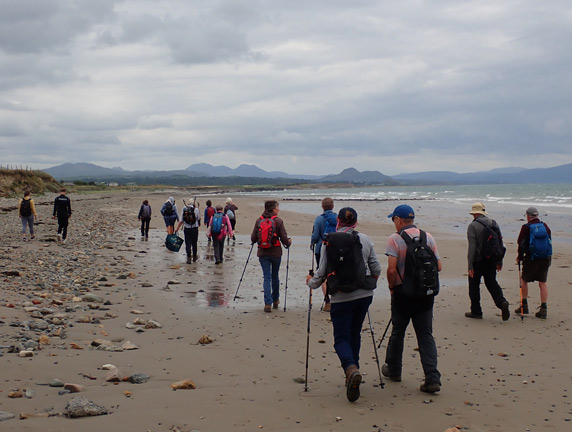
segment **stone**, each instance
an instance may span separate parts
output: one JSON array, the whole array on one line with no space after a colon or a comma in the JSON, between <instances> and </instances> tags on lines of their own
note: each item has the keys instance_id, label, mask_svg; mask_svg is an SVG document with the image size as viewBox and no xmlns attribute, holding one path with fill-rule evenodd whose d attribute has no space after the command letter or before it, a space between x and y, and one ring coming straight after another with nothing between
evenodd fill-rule
<instances>
[{"instance_id":1,"label":"stone","mask_svg":"<svg viewBox=\"0 0 572 432\"><path fill-rule=\"evenodd\" d=\"M139 349L139 347L130 341L125 341L121 346L122 349L125 350L134 350Z\"/></svg>"},{"instance_id":2,"label":"stone","mask_svg":"<svg viewBox=\"0 0 572 432\"><path fill-rule=\"evenodd\" d=\"M15 399L18 398L22 398L23 396L23 392L19 391L13 391L8 393L8 397L11 398Z\"/></svg>"},{"instance_id":3,"label":"stone","mask_svg":"<svg viewBox=\"0 0 572 432\"><path fill-rule=\"evenodd\" d=\"M15 414L9 412L1 411L0 412L0 421L8 420L11 419L15 418Z\"/></svg>"},{"instance_id":4,"label":"stone","mask_svg":"<svg viewBox=\"0 0 572 432\"><path fill-rule=\"evenodd\" d=\"M195 383L191 380L182 380L171 384L171 388L173 388L173 390L190 389L196 389L196 387Z\"/></svg>"},{"instance_id":5,"label":"stone","mask_svg":"<svg viewBox=\"0 0 572 432\"><path fill-rule=\"evenodd\" d=\"M85 390L85 387L81 385L72 383L65 383L64 388L66 390L67 390L71 393L76 393L81 392Z\"/></svg>"},{"instance_id":6,"label":"stone","mask_svg":"<svg viewBox=\"0 0 572 432\"><path fill-rule=\"evenodd\" d=\"M87 302L104 303L105 300L102 298L94 294L90 294L92 293L82 296L81 299L82 301Z\"/></svg>"},{"instance_id":7,"label":"stone","mask_svg":"<svg viewBox=\"0 0 572 432\"><path fill-rule=\"evenodd\" d=\"M34 352L32 351L23 350L18 353L18 356L24 358L28 357L32 357L34 356Z\"/></svg>"},{"instance_id":8,"label":"stone","mask_svg":"<svg viewBox=\"0 0 572 432\"><path fill-rule=\"evenodd\" d=\"M162 325L158 322L154 320L148 320L144 327L147 329L157 329L162 328Z\"/></svg>"},{"instance_id":9,"label":"stone","mask_svg":"<svg viewBox=\"0 0 572 432\"><path fill-rule=\"evenodd\" d=\"M51 387L64 387L65 383L62 380L58 379L54 379L50 380L48 385Z\"/></svg>"},{"instance_id":10,"label":"stone","mask_svg":"<svg viewBox=\"0 0 572 432\"><path fill-rule=\"evenodd\" d=\"M143 373L135 373L128 377L127 380L128 381L134 384L139 384L146 383L150 378L150 376Z\"/></svg>"},{"instance_id":11,"label":"stone","mask_svg":"<svg viewBox=\"0 0 572 432\"><path fill-rule=\"evenodd\" d=\"M213 339L212 339L207 335L202 335L198 342L199 344L204 345L213 343Z\"/></svg>"},{"instance_id":12,"label":"stone","mask_svg":"<svg viewBox=\"0 0 572 432\"><path fill-rule=\"evenodd\" d=\"M123 380L123 376L119 369L116 367L114 367L107 372L105 379L105 381L110 382L120 382Z\"/></svg>"},{"instance_id":13,"label":"stone","mask_svg":"<svg viewBox=\"0 0 572 432\"><path fill-rule=\"evenodd\" d=\"M24 396L29 399L34 398L36 391L30 388L26 388L24 391Z\"/></svg>"},{"instance_id":14,"label":"stone","mask_svg":"<svg viewBox=\"0 0 572 432\"><path fill-rule=\"evenodd\" d=\"M66 416L73 418L92 416L107 415L108 413L107 409L85 398L77 396L71 399L66 405L64 411Z\"/></svg>"}]
</instances>

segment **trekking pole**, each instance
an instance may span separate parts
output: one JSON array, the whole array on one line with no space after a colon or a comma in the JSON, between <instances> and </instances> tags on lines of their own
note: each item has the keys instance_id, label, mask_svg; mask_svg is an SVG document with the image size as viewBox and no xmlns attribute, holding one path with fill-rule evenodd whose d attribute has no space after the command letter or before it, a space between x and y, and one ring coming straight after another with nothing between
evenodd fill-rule
<instances>
[{"instance_id":1,"label":"trekking pole","mask_svg":"<svg viewBox=\"0 0 572 432\"><path fill-rule=\"evenodd\" d=\"M306 353L305 376L305 384L304 391L307 392L308 390L308 377L309 355L309 348L310 336L311 320L312 298L312 288L308 286L309 290L309 304L308 311L307 334L307 342ZM312 258L312 268L309 272L310 276L314 276L314 271L313 269L314 265L314 261Z\"/></svg>"},{"instance_id":2,"label":"trekking pole","mask_svg":"<svg viewBox=\"0 0 572 432\"><path fill-rule=\"evenodd\" d=\"M520 307L521 313L521 322L523 322L524 316L524 311L523 298L522 287L521 272L521 268L520 259L518 262L518 273L519 283L520 299L521 309Z\"/></svg>"},{"instance_id":3,"label":"trekking pole","mask_svg":"<svg viewBox=\"0 0 572 432\"><path fill-rule=\"evenodd\" d=\"M391 317L388 323L380 341L377 347L378 348L380 348L388 330L390 325L391 325L392 319L391 321Z\"/></svg>"},{"instance_id":4,"label":"trekking pole","mask_svg":"<svg viewBox=\"0 0 572 432\"><path fill-rule=\"evenodd\" d=\"M284 305L284 311L286 311L287 292L288 284L288 277L289 263L290 247L288 247L287 257L286 276L285 286Z\"/></svg>"},{"instance_id":5,"label":"trekking pole","mask_svg":"<svg viewBox=\"0 0 572 432\"><path fill-rule=\"evenodd\" d=\"M383 390L384 384L382 378L381 369L377 350L374 333L371 320L369 309L368 310L367 314L369 323L370 331L372 338L372 340L375 356L376 361L379 375L380 388L382 388Z\"/></svg>"},{"instance_id":6,"label":"trekking pole","mask_svg":"<svg viewBox=\"0 0 572 432\"><path fill-rule=\"evenodd\" d=\"M252 243L251 248L246 261L238 286L234 296L233 301L235 301L237 297L238 291L240 287L241 283L243 279L244 274L248 264L251 253L253 249L254 243Z\"/></svg>"}]
</instances>

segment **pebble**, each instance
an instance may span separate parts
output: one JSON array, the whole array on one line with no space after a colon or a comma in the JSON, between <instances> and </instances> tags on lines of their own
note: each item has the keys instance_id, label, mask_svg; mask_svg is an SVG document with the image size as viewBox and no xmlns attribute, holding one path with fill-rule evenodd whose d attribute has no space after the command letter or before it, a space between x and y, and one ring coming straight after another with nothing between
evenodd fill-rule
<instances>
[{"instance_id":1,"label":"pebble","mask_svg":"<svg viewBox=\"0 0 572 432\"><path fill-rule=\"evenodd\" d=\"M128 381L134 384L139 384L146 383L150 378L150 376L143 373L135 373L128 377L127 381Z\"/></svg>"},{"instance_id":2,"label":"pebble","mask_svg":"<svg viewBox=\"0 0 572 432\"><path fill-rule=\"evenodd\" d=\"M70 393L76 393L81 392L85 390L85 387L81 385L72 383L65 383L64 388L65 390L69 390Z\"/></svg>"},{"instance_id":3,"label":"pebble","mask_svg":"<svg viewBox=\"0 0 572 432\"><path fill-rule=\"evenodd\" d=\"M108 413L107 409L85 398L81 397L74 397L66 404L65 409L65 415L71 418L75 418L91 416L96 416L109 414Z\"/></svg>"},{"instance_id":4,"label":"pebble","mask_svg":"<svg viewBox=\"0 0 572 432\"><path fill-rule=\"evenodd\" d=\"M0 421L9 420L15 418L15 414L8 412L4 411L0 411Z\"/></svg>"},{"instance_id":5,"label":"pebble","mask_svg":"<svg viewBox=\"0 0 572 432\"><path fill-rule=\"evenodd\" d=\"M61 380L56 378L51 380L50 380L48 385L51 387L64 387L65 383Z\"/></svg>"}]
</instances>

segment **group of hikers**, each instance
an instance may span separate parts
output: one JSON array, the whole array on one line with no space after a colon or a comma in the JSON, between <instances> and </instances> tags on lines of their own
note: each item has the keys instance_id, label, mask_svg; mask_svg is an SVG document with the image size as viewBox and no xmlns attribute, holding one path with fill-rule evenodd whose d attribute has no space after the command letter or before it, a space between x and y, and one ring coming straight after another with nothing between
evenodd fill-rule
<instances>
[{"instance_id":1,"label":"group of hikers","mask_svg":"<svg viewBox=\"0 0 572 432\"><path fill-rule=\"evenodd\" d=\"M334 338L334 347L344 371L347 399L353 402L359 398L362 379L360 363L361 332L366 315L370 321L369 310L382 268L375 252L373 243L367 235L357 231L358 215L355 209L347 206L335 213L333 198L322 199L322 213L315 218L311 240L313 253L312 270L306 279L310 294L308 329L309 333L312 290L322 288L324 296L323 310L330 313ZM439 291L439 273L443 268L434 236L415 225L415 212L408 204L398 205L389 216L396 230L388 239L385 251L387 258L386 278L391 297L391 332L380 374L395 382L401 382L404 339L409 322L413 323L425 379L419 391L433 394L441 389L441 376L437 367L437 351L432 329L434 300ZM465 316L472 319L482 319L480 284L482 278L504 322L510 318L509 305L497 280L497 272L501 271L506 250L498 222L488 216L483 202L473 203L469 212L473 218L467 229L468 248L467 261L470 310ZM552 256L551 229L540 218L537 208L530 207L525 211L526 223L522 225L518 236L516 261L519 269L521 301L515 312L522 317L529 313L528 283L538 281L541 303L535 316L546 320L548 295L547 278ZM292 242L279 215L280 207L276 199L264 202L264 211L255 221L251 235L251 251L257 244L257 255L263 274L264 312L271 313L280 304L280 284L279 273L284 247L288 249ZM183 227L188 264L197 261L198 231L202 221L198 203L194 198L178 212L174 197L169 197L160 210L169 236L173 236ZM207 201L203 216L207 230L208 241L213 243L215 264L222 264L225 238L235 240L236 214L238 207L229 197L224 206ZM58 239L66 243L68 223L72 213L70 200L63 187L54 201L52 217L58 220ZM35 238L34 225L37 215L31 193L27 190L18 205L18 213L22 223L23 240L27 240L27 229L31 240ZM148 200L144 200L138 214L141 225L141 236L147 240L152 212Z\"/></svg>"},{"instance_id":2,"label":"group of hikers","mask_svg":"<svg viewBox=\"0 0 572 432\"><path fill-rule=\"evenodd\" d=\"M353 402L359 398L362 379L360 371L360 352L362 327L369 310L382 268L375 252L373 243L367 235L357 231L358 215L355 209L347 206L335 213L333 198L322 199L322 213L315 218L311 240L316 267L305 279L310 291L310 314L312 289L322 288L324 295L323 310L329 312L333 326L334 346L345 374L346 394L348 400ZM442 269L442 263L434 237L415 225L415 212L411 206L402 203L389 215L396 230L388 239L385 251L387 258L386 278L391 296L391 331L380 373L392 381L401 382L405 332L410 322L415 330L421 362L425 378L420 391L432 394L441 390L441 376L437 366L437 350L432 330L434 298L439 292L439 273ZM464 314L467 318L482 319L480 284L482 279L504 321L510 318L509 303L496 279L497 273L501 270L506 250L498 222L488 217L483 202L474 203L469 212L473 218L467 229L468 248L467 261L470 311ZM541 303L535 316L542 319L547 319L547 277L552 255L551 231L547 224L540 220L538 210L531 206L525 213L527 223L522 225L518 238L518 250L516 258L519 268L521 300L516 312L522 316L529 313L528 298L528 283L535 281L539 283ZM250 237L252 248L257 244L257 255L263 274L264 312L271 313L280 304L280 287L279 272L284 246L287 250L293 244L279 215L280 207L276 200L265 201L263 213L256 220ZM197 202L185 206L180 217L172 196L160 209L169 233L175 233L183 224L188 260L196 260L196 241L200 217ZM228 213L235 215L236 207L229 197L225 207L218 205L211 211L211 202L207 201L204 217L208 227L207 235L212 238L216 265L222 262L222 248L225 238L234 238L234 224ZM214 226L218 218L223 228L216 237Z\"/></svg>"},{"instance_id":3,"label":"group of hikers","mask_svg":"<svg viewBox=\"0 0 572 432\"><path fill-rule=\"evenodd\" d=\"M23 198L19 199L18 210L18 215L21 221L22 227L22 241L28 241L28 230L30 235L29 239L32 240L36 239L34 225L38 218L34 201L31 195L31 190L25 189ZM72 215L71 204L70 198L66 196L66 189L61 187L59 195L54 199L52 218L58 222L57 237L60 242L64 244L67 242L67 232L69 221Z\"/></svg>"}]
</instances>

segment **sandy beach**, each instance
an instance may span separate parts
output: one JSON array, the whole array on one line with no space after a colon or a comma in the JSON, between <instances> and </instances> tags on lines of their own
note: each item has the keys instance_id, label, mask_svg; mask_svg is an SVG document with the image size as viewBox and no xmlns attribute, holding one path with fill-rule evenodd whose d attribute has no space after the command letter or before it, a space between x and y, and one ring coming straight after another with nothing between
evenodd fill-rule
<instances>
[{"instance_id":1,"label":"sandy beach","mask_svg":"<svg viewBox=\"0 0 572 432\"><path fill-rule=\"evenodd\" d=\"M1 431L105 431L330 431L443 431L453 427L469 431L563 431L572 429L570 313L572 302L570 215L553 230L555 252L549 274L549 319L515 316L519 292L515 241L524 213L491 213L503 229L507 251L504 268L498 278L511 305L511 318L505 322L482 284L483 321L464 318L469 309L465 229L471 218L467 210L433 202L415 201L418 226L434 234L443 263L441 294L436 298L434 330L442 379L441 393L430 395L418 391L423 375L411 325L405 341L403 381L380 384L372 337L366 319L362 340L362 370L365 378L357 403L347 402L342 371L334 351L330 316L320 310L323 295L315 290L312 302L308 391L304 390L309 293L303 281L313 262L309 245L313 219L321 212L319 202L280 202L281 214L294 245L282 260L280 309L263 313L262 273L254 250L245 269L253 224L262 211L264 198L231 195L238 206L236 242L226 244L224 264L216 266L202 226L199 232L199 261L186 265L184 248L177 254L163 248L165 228L158 209L169 196L174 196L179 207L194 194L176 190L147 193L104 193L96 195L71 195L73 212L67 245L56 242L56 222L51 219L53 196L35 197L40 218L35 241L23 243L16 211L0 213L0 411L15 416L0 422ZM393 226L386 216L397 203L391 202L335 202L336 209L350 204L360 215L358 229L372 237L383 270L370 312L376 347L390 319L384 248ZM73 419L63 416L67 402L80 395L107 409L108 415ZM137 215L141 203L146 197L154 210L149 241L141 240ZM106 363L117 367L121 376L118 382L106 382ZM76 394L51 385L55 380L84 387ZM531 283L529 303L534 312L540 301L537 285ZM222 205L227 195L199 196L201 215L207 198ZM172 383L191 379L197 388L173 391ZM147 382L137 384L121 380L139 373L150 376ZM385 356L386 338L377 353L382 364ZM18 200L2 200L2 207L12 207ZM21 350L33 352L30 357L20 357ZM206 335L213 343L198 343ZM238 296L234 297L244 269ZM549 213L544 219L552 227Z\"/></svg>"}]
</instances>

